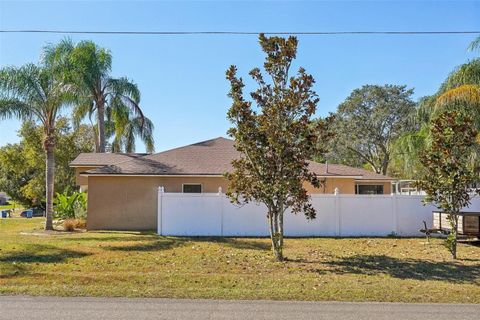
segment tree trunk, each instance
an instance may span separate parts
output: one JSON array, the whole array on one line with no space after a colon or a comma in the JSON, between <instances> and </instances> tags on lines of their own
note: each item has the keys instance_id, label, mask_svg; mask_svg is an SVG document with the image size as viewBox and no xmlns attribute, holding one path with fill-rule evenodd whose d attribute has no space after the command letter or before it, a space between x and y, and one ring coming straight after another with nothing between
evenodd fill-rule
<instances>
[{"instance_id":1,"label":"tree trunk","mask_svg":"<svg viewBox=\"0 0 480 320\"><path fill-rule=\"evenodd\" d=\"M105 111L104 100L103 102L102 100L97 102L97 125L98 131L97 129L98 141L98 148L97 152L104 153L105 153L105 143L106 145L105 138Z\"/></svg>"},{"instance_id":2,"label":"tree trunk","mask_svg":"<svg viewBox=\"0 0 480 320\"><path fill-rule=\"evenodd\" d=\"M452 231L451 232L451 236L452 236L450 240L451 241L450 246L450 251L452 255L452 259L457 259L457 249L458 229L458 215L456 214L457 215L452 215L451 218L450 223L451 221L451 227Z\"/></svg>"},{"instance_id":3,"label":"tree trunk","mask_svg":"<svg viewBox=\"0 0 480 320\"><path fill-rule=\"evenodd\" d=\"M270 210L269 213L270 233L272 245L272 251L276 260L279 261L284 261L283 253L283 226L281 230L279 227L280 225L279 221L281 220L283 225L283 218L280 218L280 213L276 210Z\"/></svg>"},{"instance_id":4,"label":"tree trunk","mask_svg":"<svg viewBox=\"0 0 480 320\"><path fill-rule=\"evenodd\" d=\"M46 164L46 217L45 230L53 230L53 210L54 188L54 174L55 168L54 145L54 136L47 136L45 140Z\"/></svg>"}]
</instances>

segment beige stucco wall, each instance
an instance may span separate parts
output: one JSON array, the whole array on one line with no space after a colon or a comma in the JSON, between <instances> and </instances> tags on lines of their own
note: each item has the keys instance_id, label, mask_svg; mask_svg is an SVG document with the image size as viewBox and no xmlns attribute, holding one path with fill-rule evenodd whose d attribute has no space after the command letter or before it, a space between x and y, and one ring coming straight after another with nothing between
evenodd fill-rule
<instances>
[{"instance_id":1,"label":"beige stucco wall","mask_svg":"<svg viewBox=\"0 0 480 320\"><path fill-rule=\"evenodd\" d=\"M80 176L80 173L86 171L97 168L98 167L94 167L90 166L91 167L75 167L73 168L75 173L76 183L79 186L83 187L84 191L85 190L88 185L88 177L84 176Z\"/></svg>"},{"instance_id":2,"label":"beige stucco wall","mask_svg":"<svg viewBox=\"0 0 480 320\"><path fill-rule=\"evenodd\" d=\"M325 179L321 179L323 182L319 189L314 187L309 183L305 183L304 186L309 193L314 194L324 193L327 194L334 194L335 188L339 189L340 194L355 194L355 180L352 178L327 178Z\"/></svg>"},{"instance_id":3,"label":"beige stucco wall","mask_svg":"<svg viewBox=\"0 0 480 320\"><path fill-rule=\"evenodd\" d=\"M159 186L164 186L166 192L182 192L182 183L201 183L203 192L210 193L218 192L218 188L221 187L226 191L226 179L219 177L119 177L102 177L90 176L88 182L89 182L88 193L88 210L87 229L138 230L155 230L157 226L157 192Z\"/></svg>"},{"instance_id":4,"label":"beige stucco wall","mask_svg":"<svg viewBox=\"0 0 480 320\"><path fill-rule=\"evenodd\" d=\"M182 183L201 183L203 192L210 193L217 193L220 186L225 192L227 185L226 179L219 177L149 177L89 176L88 181L88 211L87 228L91 230L100 229L123 230L155 230L157 226L157 191L159 186L164 186L166 192L182 192ZM316 188L306 183L305 187L309 193L322 193L333 194L335 188L339 188L340 194L355 194L355 180L351 178L328 178L325 183L324 187ZM384 182L384 194L390 194L390 182Z\"/></svg>"}]
</instances>

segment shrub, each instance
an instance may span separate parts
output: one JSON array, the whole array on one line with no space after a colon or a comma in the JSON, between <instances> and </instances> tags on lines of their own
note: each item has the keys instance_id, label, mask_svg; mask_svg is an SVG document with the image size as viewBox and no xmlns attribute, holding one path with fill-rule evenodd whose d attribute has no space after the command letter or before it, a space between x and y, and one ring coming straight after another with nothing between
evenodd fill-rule
<instances>
[{"instance_id":1,"label":"shrub","mask_svg":"<svg viewBox=\"0 0 480 320\"><path fill-rule=\"evenodd\" d=\"M63 222L63 227L65 231L69 231L70 232L74 231L76 224L75 219L68 219Z\"/></svg>"},{"instance_id":2,"label":"shrub","mask_svg":"<svg viewBox=\"0 0 480 320\"><path fill-rule=\"evenodd\" d=\"M82 219L75 219L75 228L78 229L86 229L86 220Z\"/></svg>"},{"instance_id":3,"label":"shrub","mask_svg":"<svg viewBox=\"0 0 480 320\"><path fill-rule=\"evenodd\" d=\"M73 232L75 229L85 229L86 227L86 221L82 219L67 219L63 221L63 227L65 231Z\"/></svg>"},{"instance_id":4,"label":"shrub","mask_svg":"<svg viewBox=\"0 0 480 320\"><path fill-rule=\"evenodd\" d=\"M87 204L86 193L80 192L74 192L69 195L69 191L65 189L64 193L57 193L55 200L55 212L56 216L65 219L86 218L86 208Z\"/></svg>"}]
</instances>

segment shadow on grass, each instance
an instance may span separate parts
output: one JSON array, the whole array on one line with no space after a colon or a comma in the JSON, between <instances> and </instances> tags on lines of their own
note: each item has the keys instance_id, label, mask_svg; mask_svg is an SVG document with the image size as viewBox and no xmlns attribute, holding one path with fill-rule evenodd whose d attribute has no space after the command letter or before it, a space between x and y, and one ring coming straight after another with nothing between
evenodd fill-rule
<instances>
[{"instance_id":1,"label":"shadow on grass","mask_svg":"<svg viewBox=\"0 0 480 320\"><path fill-rule=\"evenodd\" d=\"M342 274L352 274L373 275L386 274L398 279L431 280L436 280L460 283L473 283L480 284L480 265L464 265L457 262L434 262L426 260L412 259L399 259L383 255L358 255L356 256L343 258L335 261L325 262L324 263L334 268L331 272ZM315 272L324 273L326 270L316 269Z\"/></svg>"},{"instance_id":2,"label":"shadow on grass","mask_svg":"<svg viewBox=\"0 0 480 320\"><path fill-rule=\"evenodd\" d=\"M138 242L138 244L126 245L113 246L105 247L105 249L113 251L155 251L171 249L185 245L188 240L181 238L162 238L155 240L151 241L151 239L147 242L143 239L136 239ZM127 241L126 239L121 241Z\"/></svg>"},{"instance_id":3,"label":"shadow on grass","mask_svg":"<svg viewBox=\"0 0 480 320\"><path fill-rule=\"evenodd\" d=\"M71 258L82 258L91 254L67 249L63 249L52 246L40 245L36 245L30 245L23 251L7 254L0 256L0 263L4 262L7 263L59 263Z\"/></svg>"},{"instance_id":4,"label":"shadow on grass","mask_svg":"<svg viewBox=\"0 0 480 320\"><path fill-rule=\"evenodd\" d=\"M0 265L0 279L7 279L12 278L23 275L27 273L27 269L22 265L17 264L9 263L10 264Z\"/></svg>"},{"instance_id":5,"label":"shadow on grass","mask_svg":"<svg viewBox=\"0 0 480 320\"><path fill-rule=\"evenodd\" d=\"M180 237L163 237L152 241L152 240L145 242L145 239L136 239L140 243L130 245L105 247L106 249L114 251L150 251L165 250L187 245L189 245L194 242L204 242L221 244L235 249L254 250L269 250L271 244L254 240L244 240L232 238L202 237L194 237L190 238Z\"/></svg>"}]
</instances>

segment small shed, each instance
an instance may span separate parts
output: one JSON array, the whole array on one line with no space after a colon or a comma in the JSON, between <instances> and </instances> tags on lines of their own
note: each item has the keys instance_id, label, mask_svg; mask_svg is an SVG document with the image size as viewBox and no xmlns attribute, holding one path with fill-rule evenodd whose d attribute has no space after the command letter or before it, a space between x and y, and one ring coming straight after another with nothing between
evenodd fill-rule
<instances>
[{"instance_id":1,"label":"small shed","mask_svg":"<svg viewBox=\"0 0 480 320\"><path fill-rule=\"evenodd\" d=\"M462 236L473 237L480 237L480 212L461 212L458 216L458 235ZM441 211L433 211L433 228L445 233L449 233L451 230L450 223L448 219L449 214L445 212Z\"/></svg>"}]
</instances>

